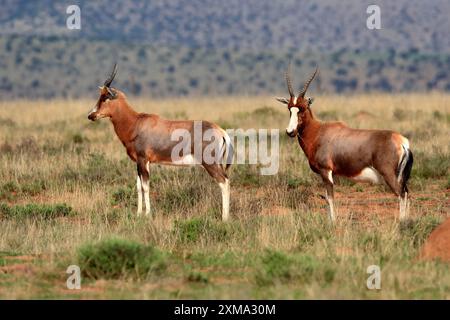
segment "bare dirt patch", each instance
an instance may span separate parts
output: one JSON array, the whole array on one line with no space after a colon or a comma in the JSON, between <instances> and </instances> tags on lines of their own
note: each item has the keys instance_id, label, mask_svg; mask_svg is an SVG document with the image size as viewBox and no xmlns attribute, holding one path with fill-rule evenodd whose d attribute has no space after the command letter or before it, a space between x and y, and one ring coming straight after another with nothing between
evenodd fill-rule
<instances>
[{"instance_id":1,"label":"bare dirt patch","mask_svg":"<svg viewBox=\"0 0 450 320\"><path fill-rule=\"evenodd\" d=\"M363 191L357 191L355 187L339 185L335 187L335 206L339 219L350 220L354 220L360 222L371 222L375 219L386 220L388 221L397 219L399 214L399 202L397 197L389 191L385 191L379 186L359 184L357 186L363 188ZM448 192L437 184L428 186L427 191L416 191L412 190L410 194L410 215L412 218L426 214L432 211L444 215L448 213L450 209L450 204L448 200ZM313 206L320 210L327 215L327 205L325 199L321 197L313 197ZM325 194L325 191L319 189L315 191L319 194Z\"/></svg>"}]
</instances>

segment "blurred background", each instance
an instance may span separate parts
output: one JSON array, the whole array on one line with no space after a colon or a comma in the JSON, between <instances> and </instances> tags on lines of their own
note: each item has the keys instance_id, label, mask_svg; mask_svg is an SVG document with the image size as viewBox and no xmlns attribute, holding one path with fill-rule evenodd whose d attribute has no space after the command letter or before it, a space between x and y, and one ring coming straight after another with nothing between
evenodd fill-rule
<instances>
[{"instance_id":1,"label":"blurred background","mask_svg":"<svg viewBox=\"0 0 450 320\"><path fill-rule=\"evenodd\" d=\"M214 0L122 1L100 0L94 1L2 0L0 15L0 99L31 98L91 98L97 95L97 86L101 84L115 61L119 62L119 71L115 85L130 95L148 97L250 95L272 95L286 93L283 74L290 59L293 65L295 84L298 88L317 64L320 68L320 77L311 88L320 93L403 92L450 91L450 18L450 2L446 0L425 1L421 0L371 1L328 0L318 1L290 0L277 1L269 0ZM381 7L381 30L369 30L366 26L367 8L372 3ZM81 30L69 30L66 26L67 6L77 4L81 9Z\"/></svg>"}]
</instances>

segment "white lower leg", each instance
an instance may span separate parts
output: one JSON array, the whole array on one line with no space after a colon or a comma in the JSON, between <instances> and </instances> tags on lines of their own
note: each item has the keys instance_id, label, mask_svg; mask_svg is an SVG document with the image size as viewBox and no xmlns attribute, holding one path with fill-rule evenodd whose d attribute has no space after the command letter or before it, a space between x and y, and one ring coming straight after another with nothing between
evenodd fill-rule
<instances>
[{"instance_id":1,"label":"white lower leg","mask_svg":"<svg viewBox=\"0 0 450 320\"><path fill-rule=\"evenodd\" d=\"M334 223L336 220L334 206L333 198L330 196L329 195L327 190L326 197L328 203L329 209L329 214L330 220Z\"/></svg>"},{"instance_id":2,"label":"white lower leg","mask_svg":"<svg viewBox=\"0 0 450 320\"><path fill-rule=\"evenodd\" d=\"M137 215L140 215L142 212L142 187L141 180L138 174L137 179L137 186L138 202L137 211Z\"/></svg>"},{"instance_id":3,"label":"white lower leg","mask_svg":"<svg viewBox=\"0 0 450 320\"><path fill-rule=\"evenodd\" d=\"M409 205L407 196L407 192L406 191L404 197L399 196L400 208L400 220L404 220L408 218L409 210Z\"/></svg>"},{"instance_id":4,"label":"white lower leg","mask_svg":"<svg viewBox=\"0 0 450 320\"><path fill-rule=\"evenodd\" d=\"M149 189L149 180L147 179L146 181L142 179L142 189L143 189L145 205L146 209L145 214L148 215L149 215L151 210L150 207Z\"/></svg>"},{"instance_id":5,"label":"white lower leg","mask_svg":"<svg viewBox=\"0 0 450 320\"><path fill-rule=\"evenodd\" d=\"M226 178L224 183L219 183L220 189L221 187L222 197L222 220L226 222L229 218L229 211L230 193L230 189L229 180L227 179Z\"/></svg>"}]
</instances>

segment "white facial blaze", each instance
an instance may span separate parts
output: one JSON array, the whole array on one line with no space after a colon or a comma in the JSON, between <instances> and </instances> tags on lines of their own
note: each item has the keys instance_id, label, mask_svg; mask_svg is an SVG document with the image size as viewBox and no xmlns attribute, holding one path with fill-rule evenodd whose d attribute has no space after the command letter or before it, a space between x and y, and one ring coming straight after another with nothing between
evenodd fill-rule
<instances>
[{"instance_id":1,"label":"white facial blaze","mask_svg":"<svg viewBox=\"0 0 450 320\"><path fill-rule=\"evenodd\" d=\"M96 104L91 111L90 110L89 115L98 111L98 107Z\"/></svg>"},{"instance_id":2,"label":"white facial blaze","mask_svg":"<svg viewBox=\"0 0 450 320\"><path fill-rule=\"evenodd\" d=\"M295 107L293 107L290 109L291 115L290 120L287 128L286 129L288 133L290 133L294 131L297 128L298 124L298 116L299 108Z\"/></svg>"}]
</instances>

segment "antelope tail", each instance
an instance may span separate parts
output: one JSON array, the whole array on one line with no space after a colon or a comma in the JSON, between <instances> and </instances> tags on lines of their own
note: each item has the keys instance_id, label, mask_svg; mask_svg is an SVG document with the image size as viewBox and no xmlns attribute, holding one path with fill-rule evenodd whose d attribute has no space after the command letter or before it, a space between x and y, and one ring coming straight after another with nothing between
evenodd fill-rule
<instances>
[{"instance_id":1,"label":"antelope tail","mask_svg":"<svg viewBox=\"0 0 450 320\"><path fill-rule=\"evenodd\" d=\"M233 147L231 139L228 134L225 130L221 129L221 130L223 137L223 143L221 151L222 158L221 161L221 166L226 172L228 169L231 165L233 161L234 151L234 147Z\"/></svg>"},{"instance_id":2,"label":"antelope tail","mask_svg":"<svg viewBox=\"0 0 450 320\"><path fill-rule=\"evenodd\" d=\"M402 144L403 152L402 156L397 169L397 179L401 186L401 189L402 195L406 192L408 192L407 183L410 177L411 169L412 171L413 159L413 155L412 153L406 145Z\"/></svg>"}]
</instances>

